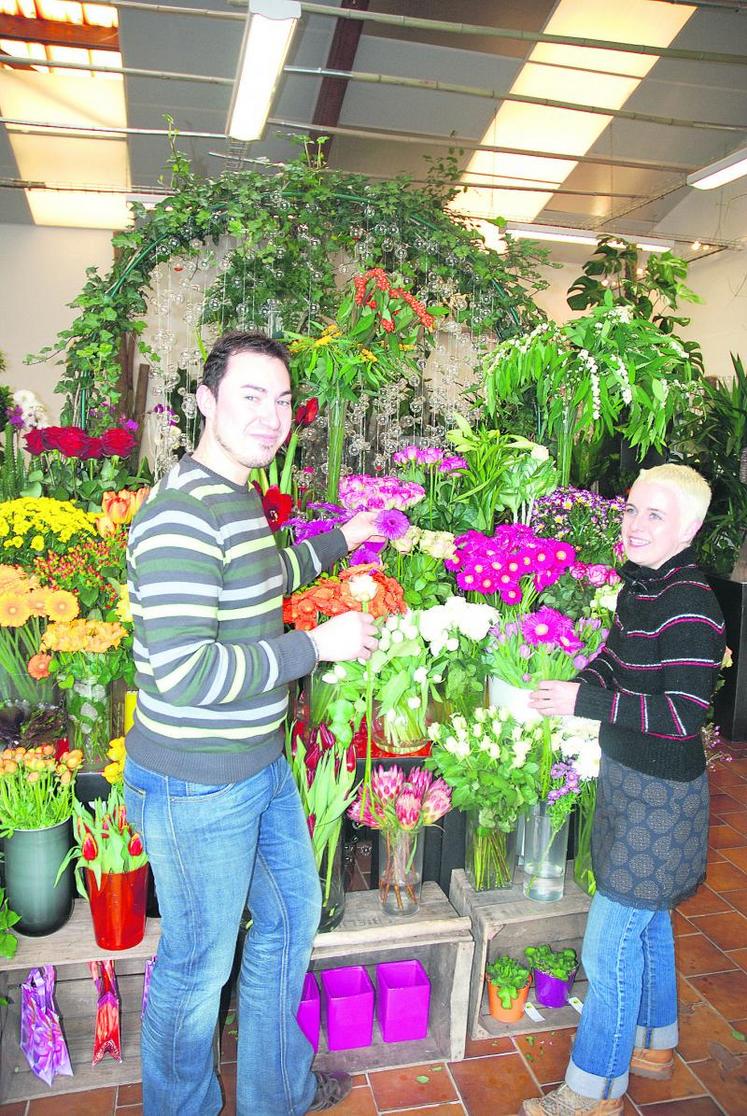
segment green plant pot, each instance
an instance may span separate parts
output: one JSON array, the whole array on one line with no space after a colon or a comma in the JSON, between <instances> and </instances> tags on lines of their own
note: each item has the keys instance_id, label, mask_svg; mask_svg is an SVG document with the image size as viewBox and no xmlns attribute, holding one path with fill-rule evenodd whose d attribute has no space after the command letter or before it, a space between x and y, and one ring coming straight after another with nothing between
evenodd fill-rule
<instances>
[{"instance_id":1,"label":"green plant pot","mask_svg":"<svg viewBox=\"0 0 747 1116\"><path fill-rule=\"evenodd\" d=\"M27 936L36 937L53 933L64 925L72 914L74 894L74 879L72 867L68 868L55 887L55 881L60 865L72 843L72 819L67 819L52 827L30 830L16 830L13 836L4 840L5 884L9 906L21 916L15 930Z\"/></svg>"}]
</instances>

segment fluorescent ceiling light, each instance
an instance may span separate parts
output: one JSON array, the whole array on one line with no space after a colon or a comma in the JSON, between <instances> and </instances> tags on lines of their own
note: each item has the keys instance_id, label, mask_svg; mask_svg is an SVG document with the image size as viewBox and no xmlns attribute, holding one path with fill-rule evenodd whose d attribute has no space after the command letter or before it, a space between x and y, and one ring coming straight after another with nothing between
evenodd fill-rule
<instances>
[{"instance_id":1,"label":"fluorescent ceiling light","mask_svg":"<svg viewBox=\"0 0 747 1116\"><path fill-rule=\"evenodd\" d=\"M480 143L538 151L547 150L568 155L568 160L544 159L539 156L476 152L465 168L463 177L488 173L496 185L522 184L529 180L538 181L538 190L518 192L469 188L451 203L454 210L487 218L500 216L521 221L533 221L577 165L575 157L587 153L614 118L608 116L538 105L505 102L500 104ZM615 109L623 107L655 64L658 57L542 42L534 47L515 78L511 93ZM693 6L661 4L655 0L628 0L624 3L602 3L598 0L559 0L543 31L554 34L597 38L620 42L636 42L655 47L668 46L697 9ZM606 217L609 202L602 196L594 200L594 216Z\"/></svg>"},{"instance_id":2,"label":"fluorescent ceiling light","mask_svg":"<svg viewBox=\"0 0 747 1116\"><path fill-rule=\"evenodd\" d=\"M694 172L687 177L687 184L702 190L713 189L747 175L747 146L733 152L724 158Z\"/></svg>"},{"instance_id":3,"label":"fluorescent ceiling light","mask_svg":"<svg viewBox=\"0 0 747 1116\"><path fill-rule=\"evenodd\" d=\"M97 193L90 191L64 191L31 188L24 191L36 225L113 230L123 229L133 224L133 215L124 195Z\"/></svg>"},{"instance_id":4,"label":"fluorescent ceiling light","mask_svg":"<svg viewBox=\"0 0 747 1116\"><path fill-rule=\"evenodd\" d=\"M556 226L509 222L506 227L506 232L516 239L525 239L596 246L599 238L607 234ZM650 252L664 252L674 248L674 242L661 239L638 240L633 236L614 233L621 245L632 242L640 250Z\"/></svg>"},{"instance_id":5,"label":"fluorescent ceiling light","mask_svg":"<svg viewBox=\"0 0 747 1116\"><path fill-rule=\"evenodd\" d=\"M301 6L299 0L250 0L233 96L229 114L228 136L244 143L258 139L262 134L296 26L301 17Z\"/></svg>"}]
</instances>

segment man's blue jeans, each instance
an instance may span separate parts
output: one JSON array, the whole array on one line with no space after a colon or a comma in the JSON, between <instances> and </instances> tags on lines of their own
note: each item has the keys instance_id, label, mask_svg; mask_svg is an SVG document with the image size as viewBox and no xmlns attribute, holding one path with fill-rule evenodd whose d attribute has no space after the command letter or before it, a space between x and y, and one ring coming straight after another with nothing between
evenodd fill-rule
<instances>
[{"instance_id":1,"label":"man's blue jeans","mask_svg":"<svg viewBox=\"0 0 747 1116\"><path fill-rule=\"evenodd\" d=\"M246 939L239 980L239 1025L236 1116L303 1116L313 1101L316 1081L310 1069L314 1051L294 1020L321 912L319 879L300 798L284 756L252 778L235 784L208 787L151 773L128 759L125 768L125 799L130 823L142 833L154 875L161 914L161 936L142 1030L143 1116L217 1116L223 1103L213 1064L212 1045L218 1014L220 993L231 972L241 916L247 901L254 921Z\"/></svg>"},{"instance_id":2,"label":"man's blue jeans","mask_svg":"<svg viewBox=\"0 0 747 1116\"><path fill-rule=\"evenodd\" d=\"M591 904L583 946L582 958L589 985L566 1076L568 1085L581 1095L598 1099L619 1098L626 1092L630 1059L634 1048L673 1049L678 1042L676 981L673 936L669 911L627 908L597 893Z\"/></svg>"}]
</instances>

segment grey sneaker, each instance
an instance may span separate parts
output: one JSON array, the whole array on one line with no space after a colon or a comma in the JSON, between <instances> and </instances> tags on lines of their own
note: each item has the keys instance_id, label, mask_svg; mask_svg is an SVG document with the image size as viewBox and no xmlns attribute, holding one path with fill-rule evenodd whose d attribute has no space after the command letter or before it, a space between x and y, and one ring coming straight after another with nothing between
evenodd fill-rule
<instances>
[{"instance_id":1,"label":"grey sneaker","mask_svg":"<svg viewBox=\"0 0 747 1116\"><path fill-rule=\"evenodd\" d=\"M314 1101L308 1111L313 1112L328 1110L336 1106L346 1098L352 1089L352 1078L347 1072L323 1072L315 1071L314 1075L317 1080L317 1086Z\"/></svg>"},{"instance_id":2,"label":"grey sneaker","mask_svg":"<svg viewBox=\"0 0 747 1116\"><path fill-rule=\"evenodd\" d=\"M562 1085L541 1098L524 1101L518 1116L574 1116L583 1112L589 1116L623 1116L623 1099L597 1100L581 1096L575 1092L566 1084Z\"/></svg>"}]
</instances>

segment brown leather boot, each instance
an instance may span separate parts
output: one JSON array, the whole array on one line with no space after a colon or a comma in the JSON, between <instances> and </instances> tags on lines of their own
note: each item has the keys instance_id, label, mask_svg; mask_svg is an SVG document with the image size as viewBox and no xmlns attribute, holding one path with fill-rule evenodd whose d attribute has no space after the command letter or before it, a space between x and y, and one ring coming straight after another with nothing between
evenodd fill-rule
<instances>
[{"instance_id":1,"label":"brown leather boot","mask_svg":"<svg viewBox=\"0 0 747 1116\"><path fill-rule=\"evenodd\" d=\"M660 1050L641 1048L635 1048L630 1062L630 1073L639 1076L656 1080L668 1080L672 1078L674 1063L673 1049Z\"/></svg>"},{"instance_id":2,"label":"brown leather boot","mask_svg":"<svg viewBox=\"0 0 747 1116\"><path fill-rule=\"evenodd\" d=\"M524 1101L517 1116L575 1116L582 1113L592 1116L623 1116L623 1098L602 1100L582 1096L564 1084L543 1097Z\"/></svg>"}]
</instances>

